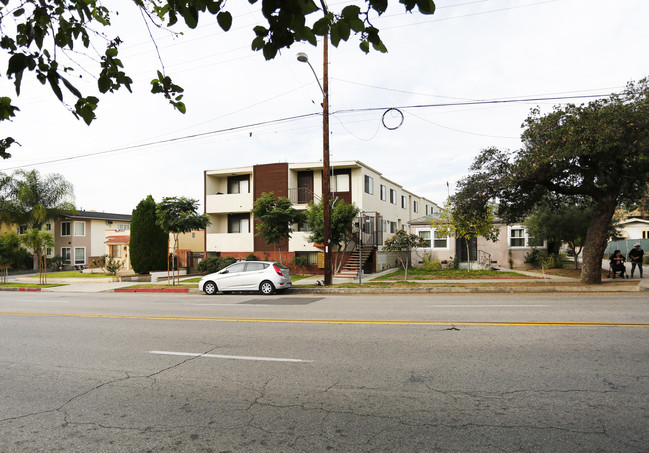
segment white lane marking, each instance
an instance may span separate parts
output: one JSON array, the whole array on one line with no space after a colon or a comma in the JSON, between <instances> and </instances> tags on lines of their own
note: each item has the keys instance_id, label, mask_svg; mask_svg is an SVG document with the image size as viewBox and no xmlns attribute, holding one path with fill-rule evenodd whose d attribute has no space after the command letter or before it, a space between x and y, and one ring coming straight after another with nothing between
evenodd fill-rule
<instances>
[{"instance_id":1,"label":"white lane marking","mask_svg":"<svg viewBox=\"0 0 649 453\"><path fill-rule=\"evenodd\" d=\"M494 307L498 308L503 307L507 308L510 307L546 307L549 305L544 305L538 304L540 305L528 304L518 304L520 305L514 304L466 304L462 305L458 304L459 305L448 304L450 305L431 305L431 307L440 308L462 308L485 307Z\"/></svg>"},{"instance_id":2,"label":"white lane marking","mask_svg":"<svg viewBox=\"0 0 649 453\"><path fill-rule=\"evenodd\" d=\"M265 307L269 305L264 304L244 304L240 303L236 304L221 304L215 303L213 304L207 303L205 304L186 304L184 305L197 306L240 306L245 305L250 306L261 307Z\"/></svg>"},{"instance_id":3,"label":"white lane marking","mask_svg":"<svg viewBox=\"0 0 649 453\"><path fill-rule=\"evenodd\" d=\"M308 360L284 358L261 357L247 356L239 356L221 355L213 354L191 353L180 352L162 351L148 351L152 354L166 355L183 356L204 357L209 358L232 359L239 360L262 361L284 362L301 363L310 363L314 360Z\"/></svg>"}]
</instances>

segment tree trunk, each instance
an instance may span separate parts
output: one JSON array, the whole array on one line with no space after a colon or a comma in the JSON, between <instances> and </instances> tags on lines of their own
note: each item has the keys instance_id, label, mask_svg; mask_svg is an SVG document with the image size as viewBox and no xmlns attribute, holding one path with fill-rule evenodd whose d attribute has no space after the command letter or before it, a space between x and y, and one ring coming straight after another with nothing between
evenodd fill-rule
<instances>
[{"instance_id":1,"label":"tree trunk","mask_svg":"<svg viewBox=\"0 0 649 453\"><path fill-rule=\"evenodd\" d=\"M603 255L608 242L607 232L609 224L613 216L617 204L615 196L607 196L599 201L589 225L586 237L586 242L583 248L583 263L581 275L581 282L588 284L597 284L601 283L601 275Z\"/></svg>"}]
</instances>

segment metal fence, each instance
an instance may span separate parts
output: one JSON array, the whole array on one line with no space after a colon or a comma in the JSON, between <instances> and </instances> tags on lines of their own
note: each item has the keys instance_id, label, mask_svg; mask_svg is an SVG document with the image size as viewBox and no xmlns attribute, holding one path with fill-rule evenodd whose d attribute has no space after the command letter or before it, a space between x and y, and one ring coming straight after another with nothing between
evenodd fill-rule
<instances>
[{"instance_id":1,"label":"metal fence","mask_svg":"<svg viewBox=\"0 0 649 453\"><path fill-rule=\"evenodd\" d=\"M649 253L649 239L629 239L625 240L621 240L609 242L605 251L604 255L604 259L608 259L608 257L612 255L615 250L620 250L623 256L628 257L629 250L633 249L636 243L640 243L643 250Z\"/></svg>"}]
</instances>

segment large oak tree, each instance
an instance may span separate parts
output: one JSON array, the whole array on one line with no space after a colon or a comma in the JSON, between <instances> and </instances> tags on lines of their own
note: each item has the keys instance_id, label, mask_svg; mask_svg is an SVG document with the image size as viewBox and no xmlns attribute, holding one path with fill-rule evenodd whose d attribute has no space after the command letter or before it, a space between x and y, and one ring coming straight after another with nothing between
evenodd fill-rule
<instances>
[{"instance_id":1,"label":"large oak tree","mask_svg":"<svg viewBox=\"0 0 649 453\"><path fill-rule=\"evenodd\" d=\"M645 193L649 168L649 80L644 79L636 83L629 83L623 92L583 105L570 105L555 108L550 114L542 115L539 109L534 109L524 123L523 147L516 152L507 152L492 148L484 150L476 159L471 168L471 174L461 181L458 188L462 196L485 203L490 199L496 199L499 203L498 215L508 221L521 220L539 203L550 199L580 197L595 206L589 219L586 236L581 280L585 283L601 283L601 263L607 243L610 222L618 205L638 201Z\"/></svg>"}]
</instances>

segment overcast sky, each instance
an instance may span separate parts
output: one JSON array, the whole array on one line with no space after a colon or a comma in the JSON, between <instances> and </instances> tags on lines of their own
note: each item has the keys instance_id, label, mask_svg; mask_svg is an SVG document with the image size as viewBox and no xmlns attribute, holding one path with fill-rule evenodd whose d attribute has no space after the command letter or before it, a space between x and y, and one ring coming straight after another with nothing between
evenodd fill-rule
<instances>
[{"instance_id":1,"label":"overcast sky","mask_svg":"<svg viewBox=\"0 0 649 453\"><path fill-rule=\"evenodd\" d=\"M359 160L413 192L442 204L457 182L481 150L490 146L514 150L520 148L521 125L531 109L538 105L546 112L563 102L586 103L591 98L460 105L469 102L598 95L621 91L627 82L649 76L649 0L437 0L435 15L405 14L397 1L383 17L373 20L390 52L362 54L354 37L330 51L331 161ZM295 59L298 52L307 52L319 78L322 72L322 46L295 45L268 63L259 52L251 51L252 27L263 20L257 6L242 0L226 3L234 17L233 29L225 34L210 15L201 17L198 28L177 37L153 28L153 42L138 10L127 0L110 0L109 5L120 12L112 17L122 41L121 58L134 81L133 94L124 91L101 98L97 119L90 127L75 119L45 86L25 80L17 104L21 110L14 122L2 122L1 137L12 136L23 145L11 147L12 158L0 162L1 172L11 173L18 168L61 174L74 185L77 209L130 214L137 203L151 193L157 202L167 196L187 196L203 201L203 171L278 162L320 161L322 157L321 91L309 67ZM161 97L150 94L150 81L161 66L156 46L167 74L185 89L186 115L179 114ZM393 131L383 126L382 117L388 108L397 108L404 116L402 125ZM78 86L91 95L97 83L90 74L78 69ZM14 87L2 74L0 92L15 99ZM402 120L394 110L385 115L385 124L392 129ZM330 9L337 10L349 2L329 2ZM92 70L92 65L78 55L75 60Z\"/></svg>"}]
</instances>

